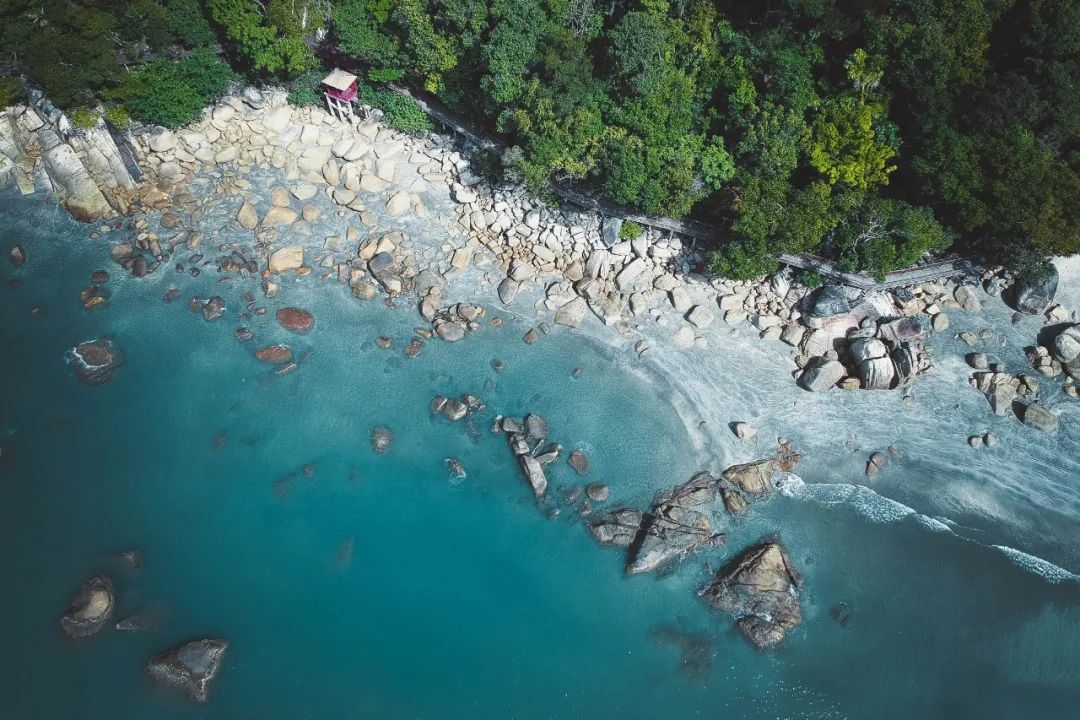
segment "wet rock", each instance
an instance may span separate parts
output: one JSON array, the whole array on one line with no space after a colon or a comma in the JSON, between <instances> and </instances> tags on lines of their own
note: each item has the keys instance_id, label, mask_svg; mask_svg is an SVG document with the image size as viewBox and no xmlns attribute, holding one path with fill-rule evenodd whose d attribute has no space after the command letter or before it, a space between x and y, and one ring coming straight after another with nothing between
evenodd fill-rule
<instances>
[{"instance_id":1,"label":"wet rock","mask_svg":"<svg viewBox=\"0 0 1080 720\"><path fill-rule=\"evenodd\" d=\"M592 483L587 486L586 492L590 500L597 503L604 502L610 498L610 489L606 484L600 483Z\"/></svg>"},{"instance_id":2,"label":"wet rock","mask_svg":"<svg viewBox=\"0 0 1080 720\"><path fill-rule=\"evenodd\" d=\"M445 465L453 477L460 480L467 477L467 473L461 462L455 458L445 458Z\"/></svg>"},{"instance_id":3,"label":"wet rock","mask_svg":"<svg viewBox=\"0 0 1080 720\"><path fill-rule=\"evenodd\" d=\"M255 334L247 327L239 327L234 330L234 337L241 342L246 342L252 340Z\"/></svg>"},{"instance_id":4,"label":"wet rock","mask_svg":"<svg viewBox=\"0 0 1080 720\"><path fill-rule=\"evenodd\" d=\"M512 303L518 294L520 287L520 283L510 278L504 278L500 283L498 287L498 295L501 301L504 305L508 305Z\"/></svg>"},{"instance_id":5,"label":"wet rock","mask_svg":"<svg viewBox=\"0 0 1080 720\"><path fill-rule=\"evenodd\" d=\"M644 516L640 533L629 550L626 572L631 575L653 571L706 547L722 545L725 540L724 533L713 533L708 516L694 509L717 498L719 481L706 473L700 473L682 485L658 495L649 513Z\"/></svg>"},{"instance_id":6,"label":"wet rock","mask_svg":"<svg viewBox=\"0 0 1080 720\"><path fill-rule=\"evenodd\" d=\"M60 626L67 637L74 639L84 639L92 636L101 630L111 618L115 608L114 590L111 580L104 576L95 576L86 580L75 594L67 610L60 619Z\"/></svg>"},{"instance_id":7,"label":"wet rock","mask_svg":"<svg viewBox=\"0 0 1080 720\"><path fill-rule=\"evenodd\" d=\"M1016 309L1023 313L1030 315L1040 314L1046 310L1053 301L1058 286L1059 276L1056 267L1048 262L1029 274L1022 274L1017 277L1014 285Z\"/></svg>"},{"instance_id":8,"label":"wet rock","mask_svg":"<svg viewBox=\"0 0 1080 720\"><path fill-rule=\"evenodd\" d=\"M263 362L277 364L292 362L293 357L291 346L285 344L277 344L262 348L256 351L255 355L258 360Z\"/></svg>"},{"instance_id":9,"label":"wet rock","mask_svg":"<svg viewBox=\"0 0 1080 720\"><path fill-rule=\"evenodd\" d=\"M82 381L91 385L98 385L103 384L111 378L114 371L124 363L123 355L119 347L108 338L101 338L96 340L81 343L71 350L69 354L69 361Z\"/></svg>"},{"instance_id":10,"label":"wet rock","mask_svg":"<svg viewBox=\"0 0 1080 720\"><path fill-rule=\"evenodd\" d=\"M520 454L518 458L521 469L534 494L537 499L543 498L546 493L548 483L541 463L535 458L527 454Z\"/></svg>"},{"instance_id":11,"label":"wet rock","mask_svg":"<svg viewBox=\"0 0 1080 720\"><path fill-rule=\"evenodd\" d=\"M202 704L207 701L210 688L220 669L224 655L229 645L227 641L220 639L201 639L185 643L173 649L153 657L147 662L146 671L156 683L182 691L191 699Z\"/></svg>"},{"instance_id":12,"label":"wet rock","mask_svg":"<svg viewBox=\"0 0 1080 720\"><path fill-rule=\"evenodd\" d=\"M276 314L276 320L283 328L291 332L299 334L307 334L314 326L315 321L313 316L310 312L300 308L292 307L286 307L278 310Z\"/></svg>"},{"instance_id":13,"label":"wet rock","mask_svg":"<svg viewBox=\"0 0 1080 720\"><path fill-rule=\"evenodd\" d=\"M976 312L982 309L981 303L973 287L966 285L959 285L954 292L954 300L966 310L970 312Z\"/></svg>"},{"instance_id":14,"label":"wet rock","mask_svg":"<svg viewBox=\"0 0 1080 720\"><path fill-rule=\"evenodd\" d=\"M803 389L814 392L821 392L833 389L839 381L845 377L847 371L842 364L835 360L827 359L823 357L814 357L806 366L796 382Z\"/></svg>"},{"instance_id":15,"label":"wet rock","mask_svg":"<svg viewBox=\"0 0 1080 720\"><path fill-rule=\"evenodd\" d=\"M583 450L577 449L572 452L568 458L568 462L579 476L583 476L588 474L590 470L590 462L588 457Z\"/></svg>"},{"instance_id":16,"label":"wet rock","mask_svg":"<svg viewBox=\"0 0 1080 720\"><path fill-rule=\"evenodd\" d=\"M878 475L883 467L887 464L888 458L883 452L875 452L870 456L865 469L865 475L868 477L874 477Z\"/></svg>"},{"instance_id":17,"label":"wet rock","mask_svg":"<svg viewBox=\"0 0 1080 720\"><path fill-rule=\"evenodd\" d=\"M737 618L740 629L757 648L766 649L774 646L783 640L787 631L799 624L802 618L796 590L802 585L801 576L792 564L787 552L777 540L769 540L748 548L718 572L713 580L699 591L699 595L712 607Z\"/></svg>"},{"instance_id":18,"label":"wet rock","mask_svg":"<svg viewBox=\"0 0 1080 720\"><path fill-rule=\"evenodd\" d=\"M103 270L95 270L91 275L91 282L98 283L103 283L108 282L110 277L107 271Z\"/></svg>"},{"instance_id":19,"label":"wet rock","mask_svg":"<svg viewBox=\"0 0 1080 720\"><path fill-rule=\"evenodd\" d=\"M377 426L372 430L371 441L372 450L377 454L385 454L390 448L393 438L391 431L387 428L383 426Z\"/></svg>"},{"instance_id":20,"label":"wet rock","mask_svg":"<svg viewBox=\"0 0 1080 720\"><path fill-rule=\"evenodd\" d=\"M12 265L19 267L25 264L26 260L26 254L24 249L21 245L17 244L10 249L9 255L9 259Z\"/></svg>"},{"instance_id":21,"label":"wet rock","mask_svg":"<svg viewBox=\"0 0 1080 720\"><path fill-rule=\"evenodd\" d=\"M225 300L219 296L213 296L204 303L201 310L203 317L206 322L212 322L223 316L225 308Z\"/></svg>"},{"instance_id":22,"label":"wet rock","mask_svg":"<svg viewBox=\"0 0 1080 720\"><path fill-rule=\"evenodd\" d=\"M845 602L839 602L830 609L830 615L842 628L847 626L853 614L853 612L849 604Z\"/></svg>"},{"instance_id":23,"label":"wet rock","mask_svg":"<svg viewBox=\"0 0 1080 720\"><path fill-rule=\"evenodd\" d=\"M736 422L732 424L731 428L734 434L740 439L748 439L756 435L757 431L753 426L745 422Z\"/></svg>"},{"instance_id":24,"label":"wet rock","mask_svg":"<svg viewBox=\"0 0 1080 720\"><path fill-rule=\"evenodd\" d=\"M760 499L770 496L773 490L773 478L778 469L778 464L776 458L768 458L748 463L734 465L724 470L721 477L740 491L754 499Z\"/></svg>"},{"instance_id":25,"label":"wet rock","mask_svg":"<svg viewBox=\"0 0 1080 720\"><path fill-rule=\"evenodd\" d=\"M637 510L625 508L619 508L589 522L587 526L590 532L599 543L605 545L612 545L625 548L630 546L638 535L643 518L643 514Z\"/></svg>"},{"instance_id":26,"label":"wet rock","mask_svg":"<svg viewBox=\"0 0 1080 720\"><path fill-rule=\"evenodd\" d=\"M442 339L447 342L456 342L462 340L465 336L466 329L464 325L458 322L452 321L438 323L435 327L436 334Z\"/></svg>"},{"instance_id":27,"label":"wet rock","mask_svg":"<svg viewBox=\"0 0 1080 720\"><path fill-rule=\"evenodd\" d=\"M1026 406L1023 412L1023 420L1024 424L1045 432L1050 432L1057 429L1059 425L1059 418L1040 403L1033 403Z\"/></svg>"}]
</instances>

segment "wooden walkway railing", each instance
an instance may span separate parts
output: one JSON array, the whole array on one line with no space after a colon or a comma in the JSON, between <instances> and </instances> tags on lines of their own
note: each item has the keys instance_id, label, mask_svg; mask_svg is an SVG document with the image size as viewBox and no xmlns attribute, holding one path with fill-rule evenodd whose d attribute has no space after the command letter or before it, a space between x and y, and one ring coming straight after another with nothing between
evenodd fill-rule
<instances>
[{"instance_id":1,"label":"wooden walkway railing","mask_svg":"<svg viewBox=\"0 0 1080 720\"><path fill-rule=\"evenodd\" d=\"M818 273L824 278L865 290L888 289L912 285L975 272L977 268L972 262L965 260L946 260L892 272L880 283L869 275L845 272L831 260L807 254L783 254L778 258L783 264ZM643 215L598 196L581 192L551 179L548 186L556 196L579 207L597 212L605 216L631 221L641 225L691 238L721 243L729 238L719 228L695 221ZM414 100L422 110L446 127L466 138L469 143L488 151L501 151L506 149L505 143L493 135L471 126L459 115L448 108L432 95L397 85L391 85L393 90Z\"/></svg>"}]
</instances>

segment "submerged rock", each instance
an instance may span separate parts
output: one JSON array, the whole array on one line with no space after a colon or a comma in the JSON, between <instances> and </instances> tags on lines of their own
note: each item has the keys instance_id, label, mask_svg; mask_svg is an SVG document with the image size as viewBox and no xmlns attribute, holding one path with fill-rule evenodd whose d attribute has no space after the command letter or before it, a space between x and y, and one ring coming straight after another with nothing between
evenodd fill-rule
<instances>
[{"instance_id":1,"label":"submerged rock","mask_svg":"<svg viewBox=\"0 0 1080 720\"><path fill-rule=\"evenodd\" d=\"M1047 432L1049 432L1057 429L1059 425L1059 418L1051 412L1044 406L1040 403L1031 403L1023 410L1023 423L1029 426Z\"/></svg>"},{"instance_id":2,"label":"submerged rock","mask_svg":"<svg viewBox=\"0 0 1080 720\"><path fill-rule=\"evenodd\" d=\"M110 619L115 609L114 589L110 579L101 575L88 578L80 587L60 621L63 632L72 639L84 639L90 637L100 631Z\"/></svg>"},{"instance_id":3,"label":"submerged rock","mask_svg":"<svg viewBox=\"0 0 1080 720\"><path fill-rule=\"evenodd\" d=\"M212 322L222 317L225 309L225 300L219 296L213 296L202 305L201 311L205 321Z\"/></svg>"},{"instance_id":4,"label":"submerged rock","mask_svg":"<svg viewBox=\"0 0 1080 720\"><path fill-rule=\"evenodd\" d=\"M744 551L718 572L713 580L699 590L699 595L712 607L735 616L742 631L757 648L764 649L774 646L784 639L786 632L801 622L801 610L796 592L802 583L801 576L792 564L787 552L777 540L768 540Z\"/></svg>"},{"instance_id":5,"label":"submerged rock","mask_svg":"<svg viewBox=\"0 0 1080 720\"><path fill-rule=\"evenodd\" d=\"M196 702L206 703L210 687L218 673L225 653L229 645L227 641L220 639L201 639L186 643L164 653L154 656L147 662L146 671L156 683L183 691L190 698Z\"/></svg>"},{"instance_id":6,"label":"submerged rock","mask_svg":"<svg viewBox=\"0 0 1080 720\"><path fill-rule=\"evenodd\" d=\"M590 470L590 461L584 450L578 449L572 452L568 458L568 462L579 476L583 476L588 474Z\"/></svg>"},{"instance_id":7,"label":"submerged rock","mask_svg":"<svg viewBox=\"0 0 1080 720\"><path fill-rule=\"evenodd\" d=\"M387 428L383 426L377 426L372 430L371 443L373 451L377 454L385 454L389 449L393 439L392 432Z\"/></svg>"},{"instance_id":8,"label":"submerged rock","mask_svg":"<svg viewBox=\"0 0 1080 720\"><path fill-rule=\"evenodd\" d=\"M9 257L11 264L17 267L24 265L26 261L26 254L22 245L16 244L9 250Z\"/></svg>"},{"instance_id":9,"label":"submerged rock","mask_svg":"<svg viewBox=\"0 0 1080 720\"><path fill-rule=\"evenodd\" d=\"M587 486L586 492L590 500L594 502L604 502L610 498L610 488L606 484L600 483L592 483Z\"/></svg>"},{"instance_id":10,"label":"submerged rock","mask_svg":"<svg viewBox=\"0 0 1080 720\"><path fill-rule=\"evenodd\" d=\"M286 330L299 334L307 334L313 328L315 323L313 315L308 311L300 308L292 307L286 307L278 310L276 314L276 318L279 324Z\"/></svg>"},{"instance_id":11,"label":"submerged rock","mask_svg":"<svg viewBox=\"0 0 1080 720\"><path fill-rule=\"evenodd\" d=\"M256 351L255 355L258 360L268 363L286 363L291 362L293 356L291 346L284 344L277 344L262 348Z\"/></svg>"},{"instance_id":12,"label":"submerged rock","mask_svg":"<svg viewBox=\"0 0 1080 720\"><path fill-rule=\"evenodd\" d=\"M96 340L84 342L78 345L69 352L70 363L75 369L77 374L82 381L91 385L98 385L103 384L109 380L114 372L124 361L122 352L117 345L107 338L101 338Z\"/></svg>"}]
</instances>

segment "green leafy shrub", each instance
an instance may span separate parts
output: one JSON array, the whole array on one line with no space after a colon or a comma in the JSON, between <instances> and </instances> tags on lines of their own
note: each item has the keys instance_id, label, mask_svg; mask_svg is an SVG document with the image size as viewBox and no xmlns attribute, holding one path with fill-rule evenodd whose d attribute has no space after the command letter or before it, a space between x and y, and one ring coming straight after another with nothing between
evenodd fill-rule
<instances>
[{"instance_id":1,"label":"green leafy shrub","mask_svg":"<svg viewBox=\"0 0 1080 720\"><path fill-rule=\"evenodd\" d=\"M96 125L101 117L100 112L94 109L83 107L78 107L68 112L68 116L73 125L77 128L84 130L90 129Z\"/></svg>"},{"instance_id":2,"label":"green leafy shrub","mask_svg":"<svg viewBox=\"0 0 1080 720\"><path fill-rule=\"evenodd\" d=\"M8 77L0 76L0 109L20 103L25 100L25 91L22 83L20 79L15 77Z\"/></svg>"},{"instance_id":3,"label":"green leafy shrub","mask_svg":"<svg viewBox=\"0 0 1080 720\"><path fill-rule=\"evenodd\" d=\"M122 104L133 118L145 123L174 128L193 122L201 116L203 108L217 100L237 77L227 65L210 50L198 50L180 61L156 60L127 74L118 88L110 93L110 98Z\"/></svg>"},{"instance_id":4,"label":"green leafy shrub","mask_svg":"<svg viewBox=\"0 0 1080 720\"><path fill-rule=\"evenodd\" d=\"M824 282L823 278L818 272L810 270L798 270L794 277L795 281L807 289L814 289L821 286Z\"/></svg>"},{"instance_id":5,"label":"green leafy shrub","mask_svg":"<svg viewBox=\"0 0 1080 720\"><path fill-rule=\"evenodd\" d=\"M434 127L427 115L412 98L390 90L377 90L368 86L361 86L359 100L364 104L384 111L386 124L395 129L414 135L433 130Z\"/></svg>"},{"instance_id":6,"label":"green leafy shrub","mask_svg":"<svg viewBox=\"0 0 1080 720\"><path fill-rule=\"evenodd\" d=\"M288 84L288 100L291 104L299 106L311 106L320 104L323 100L323 95L320 83L327 73L326 67L318 66L298 76Z\"/></svg>"},{"instance_id":7,"label":"green leafy shrub","mask_svg":"<svg viewBox=\"0 0 1080 720\"><path fill-rule=\"evenodd\" d=\"M123 130L130 126L132 122L131 117L127 109L122 106L117 105L108 108L104 114L109 123L119 130Z\"/></svg>"},{"instance_id":8,"label":"green leafy shrub","mask_svg":"<svg viewBox=\"0 0 1080 720\"><path fill-rule=\"evenodd\" d=\"M626 241L632 240L640 236L644 229L637 222L627 220L620 227L619 235L620 239Z\"/></svg>"},{"instance_id":9,"label":"green leafy shrub","mask_svg":"<svg viewBox=\"0 0 1080 720\"><path fill-rule=\"evenodd\" d=\"M774 253L767 245L746 240L734 242L709 254L707 262L707 270L716 275L735 280L752 280L776 271L779 265Z\"/></svg>"}]
</instances>

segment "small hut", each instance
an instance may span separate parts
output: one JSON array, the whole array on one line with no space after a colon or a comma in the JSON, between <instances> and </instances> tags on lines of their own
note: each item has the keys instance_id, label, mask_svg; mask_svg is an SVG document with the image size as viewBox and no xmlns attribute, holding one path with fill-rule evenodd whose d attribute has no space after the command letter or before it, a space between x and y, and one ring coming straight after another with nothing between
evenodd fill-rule
<instances>
[{"instance_id":1,"label":"small hut","mask_svg":"<svg viewBox=\"0 0 1080 720\"><path fill-rule=\"evenodd\" d=\"M347 119L352 120L354 116L352 104L358 94L357 81L357 76L339 69L335 69L323 79L324 92L329 112L343 120Z\"/></svg>"}]
</instances>

